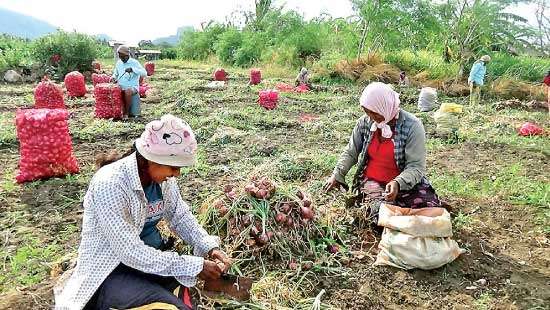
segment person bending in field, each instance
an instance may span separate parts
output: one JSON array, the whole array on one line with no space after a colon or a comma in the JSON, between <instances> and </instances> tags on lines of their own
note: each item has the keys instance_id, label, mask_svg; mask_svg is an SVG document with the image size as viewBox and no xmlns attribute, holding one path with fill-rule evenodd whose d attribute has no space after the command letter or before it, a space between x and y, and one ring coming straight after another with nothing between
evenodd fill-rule
<instances>
[{"instance_id":1,"label":"person bending in field","mask_svg":"<svg viewBox=\"0 0 550 310\"><path fill-rule=\"evenodd\" d=\"M138 93L139 89L139 81L140 77L146 77L147 73L141 64L135 59L130 57L130 51L128 47L124 45L118 47L117 51L119 59L116 63L110 81L118 83L122 91L123 111L123 119L127 119L129 114L131 104L133 95Z\"/></svg>"},{"instance_id":2,"label":"person bending in field","mask_svg":"<svg viewBox=\"0 0 550 310\"><path fill-rule=\"evenodd\" d=\"M486 73L486 68L487 64L491 61L491 57L488 55L484 55L477 61L472 65L469 76L468 81L470 88L470 104L475 105L479 104L480 99L481 95L481 88L484 84L484 80Z\"/></svg>"},{"instance_id":3,"label":"person bending in field","mask_svg":"<svg viewBox=\"0 0 550 310\"><path fill-rule=\"evenodd\" d=\"M312 85L311 84L309 81L309 74L308 70L304 67L302 67L300 71L295 80L295 86L305 85L310 89L312 89Z\"/></svg>"},{"instance_id":4,"label":"person bending in field","mask_svg":"<svg viewBox=\"0 0 550 310\"><path fill-rule=\"evenodd\" d=\"M192 129L178 117L165 115L160 119L146 125L145 130L128 153L118 160L100 158L98 163L101 167L93 177L83 201L84 215L77 264L72 274L65 283L60 283L55 290L55 309L125 309L149 305L149 309L192 309L188 287L194 286L198 277L204 279L217 279L232 263L225 253L219 250L219 237L210 236L198 223L189 207L182 199L176 178L180 176L180 168L195 164L197 145ZM163 218L177 235L194 247L194 255L182 255L165 249L164 241L156 225Z\"/></svg>"},{"instance_id":5,"label":"person bending in field","mask_svg":"<svg viewBox=\"0 0 550 310\"><path fill-rule=\"evenodd\" d=\"M550 69L542 82L546 85L547 99L547 103L549 115L550 113Z\"/></svg>"},{"instance_id":6,"label":"person bending in field","mask_svg":"<svg viewBox=\"0 0 550 310\"><path fill-rule=\"evenodd\" d=\"M410 208L437 207L441 206L441 202L426 177L426 143L425 132L422 122L412 114L399 108L399 95L387 84L376 82L368 85L364 90L360 98L360 105L366 114L358 119L347 146L341 155L332 175L327 181L325 187L327 191L337 187L348 189L345 179L347 172L357 163L357 171L354 177L352 191L359 196L361 202L367 205L372 219L376 219L381 201L387 201L398 206Z\"/></svg>"}]
</instances>

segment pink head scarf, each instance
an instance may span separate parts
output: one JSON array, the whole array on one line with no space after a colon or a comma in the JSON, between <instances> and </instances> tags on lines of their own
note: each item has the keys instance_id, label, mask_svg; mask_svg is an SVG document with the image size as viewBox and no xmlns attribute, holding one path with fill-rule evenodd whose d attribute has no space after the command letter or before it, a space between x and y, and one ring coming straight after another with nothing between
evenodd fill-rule
<instances>
[{"instance_id":1,"label":"pink head scarf","mask_svg":"<svg viewBox=\"0 0 550 310\"><path fill-rule=\"evenodd\" d=\"M392 131L390 127L387 123L397 117L399 112L399 106L400 102L398 93L393 90L389 85L379 82L375 82L368 85L364 90L360 98L360 105L365 108L371 111L379 114L384 117L384 121L380 123L374 122L370 130L375 132L379 127L382 131L382 137L389 139L392 137Z\"/></svg>"}]
</instances>

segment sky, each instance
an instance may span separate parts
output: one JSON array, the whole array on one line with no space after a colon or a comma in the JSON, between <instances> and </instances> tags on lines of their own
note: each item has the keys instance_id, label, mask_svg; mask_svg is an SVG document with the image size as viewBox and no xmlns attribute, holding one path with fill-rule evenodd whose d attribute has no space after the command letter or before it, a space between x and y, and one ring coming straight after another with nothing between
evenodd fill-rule
<instances>
[{"instance_id":1,"label":"sky","mask_svg":"<svg viewBox=\"0 0 550 310\"><path fill-rule=\"evenodd\" d=\"M68 31L75 31L91 34L106 34L114 39L134 43L144 39L153 39L176 34L177 28L183 26L193 26L200 29L201 23L211 20L224 21L233 12L239 10L253 10L254 0L147 0L121 1L109 0L0 0L0 7L26 14L42 20ZM312 18L324 12L336 17L346 17L354 14L349 0L274 0L276 6L284 5L288 9L294 9L303 14L307 18ZM529 19L533 23L535 22L533 6L522 5L509 10Z\"/></svg>"},{"instance_id":2,"label":"sky","mask_svg":"<svg viewBox=\"0 0 550 310\"><path fill-rule=\"evenodd\" d=\"M254 0L201 0L197 1L189 0L151 0L147 1L137 0L132 1L102 0L0 0L0 7L35 17L68 31L74 30L90 34L106 34L115 39L135 43L142 39L152 39L176 34L177 28L183 26L193 26L199 29L202 22L206 22L210 20L225 21L226 16L237 10L251 10L254 5ZM346 17L354 14L349 0L275 0L276 5L285 4L285 8L295 9L303 14L307 18L312 18L323 12L329 13L335 17Z\"/></svg>"}]
</instances>

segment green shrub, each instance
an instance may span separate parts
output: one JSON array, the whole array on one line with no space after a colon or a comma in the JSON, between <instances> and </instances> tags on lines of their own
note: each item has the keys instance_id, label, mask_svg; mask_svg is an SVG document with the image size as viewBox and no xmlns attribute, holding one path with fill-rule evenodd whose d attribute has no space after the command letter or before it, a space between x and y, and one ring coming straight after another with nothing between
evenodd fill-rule
<instances>
[{"instance_id":1,"label":"green shrub","mask_svg":"<svg viewBox=\"0 0 550 310\"><path fill-rule=\"evenodd\" d=\"M48 70L53 76L53 78L60 80L64 78L65 74L76 70L82 72L91 70L91 65L94 60L98 58L102 49L100 44L93 38L87 35L74 32L69 32L59 31L38 39L33 43L32 50L34 58ZM59 57L57 61L54 58Z\"/></svg>"},{"instance_id":2,"label":"green shrub","mask_svg":"<svg viewBox=\"0 0 550 310\"><path fill-rule=\"evenodd\" d=\"M176 48L177 50L178 57L185 59L199 60L203 60L214 53L214 45L217 41L220 35L225 32L225 26L216 23L212 23L203 31L189 30L183 32L180 42Z\"/></svg>"},{"instance_id":3,"label":"green shrub","mask_svg":"<svg viewBox=\"0 0 550 310\"><path fill-rule=\"evenodd\" d=\"M169 47L171 48L164 48L161 50L160 59L168 59L173 60L177 58L177 49L173 47Z\"/></svg>"},{"instance_id":4,"label":"green shrub","mask_svg":"<svg viewBox=\"0 0 550 310\"><path fill-rule=\"evenodd\" d=\"M253 32L244 32L242 36L242 40L241 45L237 50L235 54L234 60L234 64L242 67L249 66L257 62L261 59L262 53L266 46L267 39L265 34Z\"/></svg>"},{"instance_id":5,"label":"green shrub","mask_svg":"<svg viewBox=\"0 0 550 310\"><path fill-rule=\"evenodd\" d=\"M10 69L14 69L22 67L28 67L31 63L31 45L30 41L14 37L7 35L0 35L0 72Z\"/></svg>"},{"instance_id":6,"label":"green shrub","mask_svg":"<svg viewBox=\"0 0 550 310\"><path fill-rule=\"evenodd\" d=\"M232 64L234 63L236 51L240 48L242 41L242 36L240 31L234 28L233 28L226 31L218 37L218 41L214 45L214 49L219 60L223 62L223 63Z\"/></svg>"}]
</instances>

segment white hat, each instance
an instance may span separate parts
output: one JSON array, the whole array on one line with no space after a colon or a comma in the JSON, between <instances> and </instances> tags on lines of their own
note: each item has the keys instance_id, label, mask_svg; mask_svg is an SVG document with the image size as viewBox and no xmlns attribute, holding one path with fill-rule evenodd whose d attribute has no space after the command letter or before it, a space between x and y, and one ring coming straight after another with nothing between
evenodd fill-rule
<instances>
[{"instance_id":1,"label":"white hat","mask_svg":"<svg viewBox=\"0 0 550 310\"><path fill-rule=\"evenodd\" d=\"M181 119L167 113L158 120L153 121L147 124L145 130L139 138L135 142L137 151L145 158L150 161L163 165L177 167L190 166L196 163L196 157L197 143L193 132L189 125Z\"/></svg>"}]
</instances>

